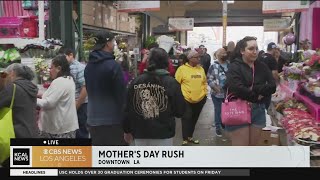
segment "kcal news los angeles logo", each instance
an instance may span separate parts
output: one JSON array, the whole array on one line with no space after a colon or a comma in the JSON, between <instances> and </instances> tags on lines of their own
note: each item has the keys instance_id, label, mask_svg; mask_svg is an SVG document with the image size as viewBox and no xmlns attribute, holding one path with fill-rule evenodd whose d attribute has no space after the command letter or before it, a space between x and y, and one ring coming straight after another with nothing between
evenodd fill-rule
<instances>
[{"instance_id":1,"label":"kcal news los angeles logo","mask_svg":"<svg viewBox=\"0 0 320 180\"><path fill-rule=\"evenodd\" d=\"M13 151L13 165L30 165L30 149L28 148L14 148Z\"/></svg>"}]
</instances>

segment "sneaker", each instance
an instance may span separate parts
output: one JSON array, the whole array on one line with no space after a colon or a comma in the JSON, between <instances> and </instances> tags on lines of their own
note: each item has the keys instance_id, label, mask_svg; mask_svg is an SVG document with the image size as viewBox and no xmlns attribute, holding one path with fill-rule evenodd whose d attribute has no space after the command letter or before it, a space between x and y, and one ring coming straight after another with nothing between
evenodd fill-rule
<instances>
[{"instance_id":1,"label":"sneaker","mask_svg":"<svg viewBox=\"0 0 320 180\"><path fill-rule=\"evenodd\" d=\"M199 140L195 140L192 138L188 138L188 142L195 144L199 144L200 143Z\"/></svg>"},{"instance_id":2,"label":"sneaker","mask_svg":"<svg viewBox=\"0 0 320 180\"><path fill-rule=\"evenodd\" d=\"M185 139L182 143L182 146L184 146L188 145L188 141L186 140Z\"/></svg>"},{"instance_id":3,"label":"sneaker","mask_svg":"<svg viewBox=\"0 0 320 180\"><path fill-rule=\"evenodd\" d=\"M222 132L221 128L217 128L215 132L216 134L216 136L221 137L222 137Z\"/></svg>"}]
</instances>

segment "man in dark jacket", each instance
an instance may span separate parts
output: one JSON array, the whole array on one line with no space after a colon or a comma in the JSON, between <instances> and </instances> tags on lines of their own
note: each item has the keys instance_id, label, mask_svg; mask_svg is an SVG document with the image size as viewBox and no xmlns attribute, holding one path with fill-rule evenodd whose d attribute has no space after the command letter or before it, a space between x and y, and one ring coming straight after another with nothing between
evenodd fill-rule
<instances>
[{"instance_id":1,"label":"man in dark jacket","mask_svg":"<svg viewBox=\"0 0 320 180\"><path fill-rule=\"evenodd\" d=\"M125 136L126 141L129 143L134 139L134 145L151 146L158 146L156 145L164 146L173 145L173 138L175 135L175 117L180 117L184 114L185 104L180 85L174 78L170 76L169 72L166 70L168 66L168 55L164 49L160 48L155 48L151 50L149 57L149 64L148 71L136 78L131 84L128 91L126 114L124 126Z\"/></svg>"},{"instance_id":2,"label":"man in dark jacket","mask_svg":"<svg viewBox=\"0 0 320 180\"><path fill-rule=\"evenodd\" d=\"M89 61L85 69L85 79L88 97L88 117L87 121L93 145L124 145L126 144L123 138L123 132L122 125L124 105L125 103L126 87L121 67L115 60L113 53L115 37L112 33L101 31L96 36L96 44L89 56Z\"/></svg>"},{"instance_id":3,"label":"man in dark jacket","mask_svg":"<svg viewBox=\"0 0 320 180\"><path fill-rule=\"evenodd\" d=\"M279 83L278 66L277 60L276 60L274 56L275 56L275 52L277 48L280 48L273 42L272 42L268 44L267 48L267 52L263 55L260 57L261 61L265 63L268 67L272 73L273 77L274 78L276 83ZM265 105L267 110L269 108L271 101L271 96L272 95L268 96Z\"/></svg>"},{"instance_id":4,"label":"man in dark jacket","mask_svg":"<svg viewBox=\"0 0 320 180\"><path fill-rule=\"evenodd\" d=\"M205 48L206 49L204 45L200 45L198 50L198 54L199 53L201 57L200 61L201 65L202 66L204 70L206 75L207 75L208 70L211 64L211 57L208 53L207 55Z\"/></svg>"},{"instance_id":5,"label":"man in dark jacket","mask_svg":"<svg viewBox=\"0 0 320 180\"><path fill-rule=\"evenodd\" d=\"M15 135L16 138L38 138L38 126L36 122L36 102L38 90L37 86L32 83L31 81L34 77L32 70L28 67L21 64L14 63L9 66L4 70L0 71L1 76L0 79L0 84L2 88L0 86L0 109L5 107L9 108L11 104L13 97L14 87L15 85L15 92L14 99L12 107L13 119L13 123ZM2 164L5 167L9 167L9 159ZM6 77L6 84L3 83ZM0 130L4 127L0 127Z\"/></svg>"}]
</instances>

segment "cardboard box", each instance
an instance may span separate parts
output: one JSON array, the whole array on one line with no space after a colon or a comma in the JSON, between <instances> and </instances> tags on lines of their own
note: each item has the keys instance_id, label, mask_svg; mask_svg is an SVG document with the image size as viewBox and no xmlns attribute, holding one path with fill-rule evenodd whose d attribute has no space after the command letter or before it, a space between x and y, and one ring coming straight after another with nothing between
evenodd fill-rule
<instances>
[{"instance_id":1,"label":"cardboard box","mask_svg":"<svg viewBox=\"0 0 320 180\"><path fill-rule=\"evenodd\" d=\"M119 12L118 14L118 18L117 21L118 19L121 23L124 22L129 22L128 15L128 13L123 12Z\"/></svg>"},{"instance_id":2,"label":"cardboard box","mask_svg":"<svg viewBox=\"0 0 320 180\"><path fill-rule=\"evenodd\" d=\"M107 19L103 19L102 22L102 27L107 28L109 28L109 20Z\"/></svg>"},{"instance_id":3,"label":"cardboard box","mask_svg":"<svg viewBox=\"0 0 320 180\"><path fill-rule=\"evenodd\" d=\"M110 10L110 14L113 16L116 16L117 14L117 10L112 6L108 6L109 10Z\"/></svg>"},{"instance_id":4,"label":"cardboard box","mask_svg":"<svg viewBox=\"0 0 320 180\"><path fill-rule=\"evenodd\" d=\"M111 16L111 12L109 8L105 7L102 7L102 13L103 15L107 15L108 17Z\"/></svg>"},{"instance_id":5,"label":"cardboard box","mask_svg":"<svg viewBox=\"0 0 320 180\"><path fill-rule=\"evenodd\" d=\"M136 29L136 25L135 21L131 21L130 23L129 21L129 32L134 33L135 33Z\"/></svg>"},{"instance_id":6,"label":"cardboard box","mask_svg":"<svg viewBox=\"0 0 320 180\"><path fill-rule=\"evenodd\" d=\"M105 21L109 21L110 14L110 10L108 8L104 7L102 7L102 21L104 22Z\"/></svg>"},{"instance_id":7,"label":"cardboard box","mask_svg":"<svg viewBox=\"0 0 320 180\"><path fill-rule=\"evenodd\" d=\"M94 16L99 16L101 19L103 14L103 10L102 6L96 6L94 13Z\"/></svg>"},{"instance_id":8,"label":"cardboard box","mask_svg":"<svg viewBox=\"0 0 320 180\"><path fill-rule=\"evenodd\" d=\"M115 19L116 18L112 16L107 19L104 19L103 22L103 27L115 30L117 30L117 25ZM112 22L110 21L112 18L113 21Z\"/></svg>"},{"instance_id":9,"label":"cardboard box","mask_svg":"<svg viewBox=\"0 0 320 180\"><path fill-rule=\"evenodd\" d=\"M94 16L90 16L85 14L82 14L82 18L83 24L89 25L93 25L94 27L95 17Z\"/></svg>"},{"instance_id":10,"label":"cardboard box","mask_svg":"<svg viewBox=\"0 0 320 180\"><path fill-rule=\"evenodd\" d=\"M115 30L117 30L117 24L116 17L114 16L110 16L109 18L108 16L107 25L108 27L107 28ZM106 21L107 20L103 21L106 22Z\"/></svg>"},{"instance_id":11,"label":"cardboard box","mask_svg":"<svg viewBox=\"0 0 320 180\"><path fill-rule=\"evenodd\" d=\"M131 33L135 33L136 31L136 27L134 26L130 26L129 29L130 34Z\"/></svg>"},{"instance_id":12,"label":"cardboard box","mask_svg":"<svg viewBox=\"0 0 320 180\"><path fill-rule=\"evenodd\" d=\"M82 14L85 14L90 16L94 16L94 15L96 8L93 6L85 5L85 3L82 7Z\"/></svg>"},{"instance_id":13,"label":"cardboard box","mask_svg":"<svg viewBox=\"0 0 320 180\"><path fill-rule=\"evenodd\" d=\"M109 24L109 16L106 14L105 13L102 17L102 23L103 27L108 26L104 24Z\"/></svg>"},{"instance_id":14,"label":"cardboard box","mask_svg":"<svg viewBox=\"0 0 320 180\"><path fill-rule=\"evenodd\" d=\"M278 133L277 132L273 132L269 130L263 130L261 134L260 141L259 139L258 145L261 146L277 146L281 145L280 142L280 138Z\"/></svg>"},{"instance_id":15,"label":"cardboard box","mask_svg":"<svg viewBox=\"0 0 320 180\"><path fill-rule=\"evenodd\" d=\"M82 6L86 5L94 7L96 6L96 2L94 1L80 1L82 2Z\"/></svg>"},{"instance_id":16,"label":"cardboard box","mask_svg":"<svg viewBox=\"0 0 320 180\"><path fill-rule=\"evenodd\" d=\"M96 2L96 7L101 8L103 7L103 4L100 2Z\"/></svg>"},{"instance_id":17,"label":"cardboard box","mask_svg":"<svg viewBox=\"0 0 320 180\"><path fill-rule=\"evenodd\" d=\"M94 25L98 27L103 27L102 18L102 16L100 15L96 16L95 17Z\"/></svg>"},{"instance_id":18,"label":"cardboard box","mask_svg":"<svg viewBox=\"0 0 320 180\"><path fill-rule=\"evenodd\" d=\"M124 23L120 22L119 25L119 29L118 30L120 31L129 32L130 28L129 29L129 24L128 23Z\"/></svg>"},{"instance_id":19,"label":"cardboard box","mask_svg":"<svg viewBox=\"0 0 320 180\"><path fill-rule=\"evenodd\" d=\"M103 27L102 21L95 21L94 26L97 27Z\"/></svg>"},{"instance_id":20,"label":"cardboard box","mask_svg":"<svg viewBox=\"0 0 320 180\"><path fill-rule=\"evenodd\" d=\"M111 23L115 23L115 25L117 21L117 17L115 16L110 16L109 19L110 24Z\"/></svg>"},{"instance_id":21,"label":"cardboard box","mask_svg":"<svg viewBox=\"0 0 320 180\"><path fill-rule=\"evenodd\" d=\"M135 17L129 16L128 18L130 23L135 23L136 19Z\"/></svg>"}]
</instances>

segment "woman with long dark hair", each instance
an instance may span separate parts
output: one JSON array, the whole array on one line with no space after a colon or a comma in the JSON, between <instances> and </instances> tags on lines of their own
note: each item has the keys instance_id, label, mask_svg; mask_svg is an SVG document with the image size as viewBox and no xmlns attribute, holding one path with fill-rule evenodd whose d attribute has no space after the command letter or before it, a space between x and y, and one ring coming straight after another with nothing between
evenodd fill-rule
<instances>
[{"instance_id":1,"label":"woman with long dark hair","mask_svg":"<svg viewBox=\"0 0 320 180\"><path fill-rule=\"evenodd\" d=\"M53 80L50 86L43 95L41 99L37 98L37 105L41 108L40 117L40 126L41 136L45 138L76 138L76 130L79 128L77 115L75 99L75 84L72 77L70 73L70 67L65 55L59 55L52 60L50 72L50 76Z\"/></svg>"},{"instance_id":2,"label":"woman with long dark hair","mask_svg":"<svg viewBox=\"0 0 320 180\"><path fill-rule=\"evenodd\" d=\"M256 146L261 135L262 128L266 127L265 104L267 97L274 93L276 89L275 81L269 68L261 61L256 61L258 56L258 48L256 38L247 36L238 42L233 53L227 74L227 79L225 87L225 91L227 94L232 94L236 97L251 103L251 124L246 124L234 126L225 126L225 129L230 132L231 135L232 145L245 146Z\"/></svg>"}]
</instances>

